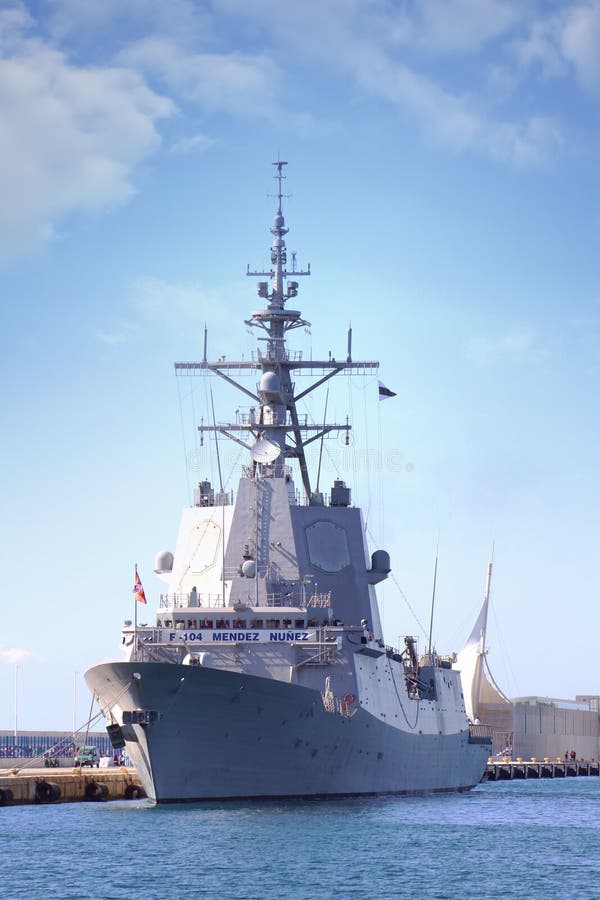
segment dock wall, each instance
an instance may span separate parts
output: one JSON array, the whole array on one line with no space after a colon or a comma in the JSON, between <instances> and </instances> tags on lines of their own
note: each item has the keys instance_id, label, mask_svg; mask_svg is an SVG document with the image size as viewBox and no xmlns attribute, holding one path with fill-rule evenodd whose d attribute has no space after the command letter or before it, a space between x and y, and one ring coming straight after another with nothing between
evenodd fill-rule
<instances>
[{"instance_id":1,"label":"dock wall","mask_svg":"<svg viewBox=\"0 0 600 900\"><path fill-rule=\"evenodd\" d=\"M65 802L137 799L145 796L136 772L130 768L121 767L101 769L41 769L17 771L14 774L6 770L0 771L0 806Z\"/></svg>"},{"instance_id":2,"label":"dock wall","mask_svg":"<svg viewBox=\"0 0 600 900\"><path fill-rule=\"evenodd\" d=\"M547 758L543 762L533 759L528 761L523 759L511 760L506 759L502 761L489 761L484 774L482 781L496 781L526 779L584 777L600 777L600 764L596 761L578 760L565 762L559 760L553 761Z\"/></svg>"},{"instance_id":3,"label":"dock wall","mask_svg":"<svg viewBox=\"0 0 600 900\"><path fill-rule=\"evenodd\" d=\"M597 712L568 709L540 705L536 706L516 703L513 708L514 725L512 753L513 758L521 757L525 759L536 758L564 758L565 752L575 751L577 758L600 759L600 718Z\"/></svg>"}]
</instances>

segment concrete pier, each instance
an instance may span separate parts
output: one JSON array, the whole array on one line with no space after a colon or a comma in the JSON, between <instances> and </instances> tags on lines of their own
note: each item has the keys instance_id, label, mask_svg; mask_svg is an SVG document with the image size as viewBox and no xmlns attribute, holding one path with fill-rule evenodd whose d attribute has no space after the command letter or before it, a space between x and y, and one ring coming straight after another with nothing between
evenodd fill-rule
<instances>
[{"instance_id":1,"label":"concrete pier","mask_svg":"<svg viewBox=\"0 0 600 900\"><path fill-rule=\"evenodd\" d=\"M600 776L600 763L595 760L565 760L545 758L542 762L536 759L526 760L520 758L513 760L506 758L500 761L494 760L489 760L482 781L496 781L535 778L557 778L591 776Z\"/></svg>"},{"instance_id":2,"label":"concrete pier","mask_svg":"<svg viewBox=\"0 0 600 900\"><path fill-rule=\"evenodd\" d=\"M123 767L92 769L87 767L82 769L63 768L49 769L45 768L16 770L0 770L0 806L70 802L134 799L146 797L135 770Z\"/></svg>"}]
</instances>

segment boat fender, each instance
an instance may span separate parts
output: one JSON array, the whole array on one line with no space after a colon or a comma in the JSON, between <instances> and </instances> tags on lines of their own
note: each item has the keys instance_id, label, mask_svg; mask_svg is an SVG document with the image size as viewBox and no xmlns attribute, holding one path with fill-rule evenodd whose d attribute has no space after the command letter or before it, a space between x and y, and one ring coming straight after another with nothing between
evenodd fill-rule
<instances>
[{"instance_id":1,"label":"boat fender","mask_svg":"<svg viewBox=\"0 0 600 900\"><path fill-rule=\"evenodd\" d=\"M0 788L0 807L13 800L13 791L9 788Z\"/></svg>"},{"instance_id":2,"label":"boat fender","mask_svg":"<svg viewBox=\"0 0 600 900\"><path fill-rule=\"evenodd\" d=\"M59 800L61 796L61 790L58 784L42 780L36 782L35 795L35 801L41 803L47 803Z\"/></svg>"},{"instance_id":3,"label":"boat fender","mask_svg":"<svg viewBox=\"0 0 600 900\"><path fill-rule=\"evenodd\" d=\"M85 798L88 800L100 801L108 799L109 794L108 786L104 783L94 781L90 781L86 784L85 791Z\"/></svg>"},{"instance_id":4,"label":"boat fender","mask_svg":"<svg viewBox=\"0 0 600 900\"><path fill-rule=\"evenodd\" d=\"M136 799L140 799L145 798L146 794L142 786L131 783L127 785L124 793L124 797L129 800Z\"/></svg>"}]
</instances>

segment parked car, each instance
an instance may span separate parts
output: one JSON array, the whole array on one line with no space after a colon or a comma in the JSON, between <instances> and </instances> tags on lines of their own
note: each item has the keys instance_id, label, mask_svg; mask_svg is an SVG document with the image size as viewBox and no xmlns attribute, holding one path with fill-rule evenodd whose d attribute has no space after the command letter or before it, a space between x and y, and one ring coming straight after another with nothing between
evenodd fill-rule
<instances>
[{"instance_id":1,"label":"parked car","mask_svg":"<svg viewBox=\"0 0 600 900\"><path fill-rule=\"evenodd\" d=\"M78 749L74 759L74 765L77 767L82 766L99 767L99 756L97 748L95 746L88 745L78 748Z\"/></svg>"}]
</instances>

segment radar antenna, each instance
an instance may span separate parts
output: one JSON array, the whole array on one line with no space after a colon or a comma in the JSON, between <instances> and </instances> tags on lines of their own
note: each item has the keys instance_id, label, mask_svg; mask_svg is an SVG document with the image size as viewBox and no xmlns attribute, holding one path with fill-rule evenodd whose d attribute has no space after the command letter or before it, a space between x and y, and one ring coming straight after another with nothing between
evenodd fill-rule
<instances>
[{"instance_id":1,"label":"radar antenna","mask_svg":"<svg viewBox=\"0 0 600 900\"><path fill-rule=\"evenodd\" d=\"M351 427L346 418L346 424L309 424L306 416L299 416L297 403L337 374L378 369L377 362L357 362L352 359L350 330L345 361L336 360L330 356L328 360L303 360L301 353L290 354L286 347L286 333L294 328L311 327L298 310L287 308L285 303L298 295L298 277L310 275L310 265L304 270L297 268L296 253L292 252L288 270L285 237L288 232L283 211L283 188L285 160L274 161L277 208L270 231L273 236L270 250L271 266L270 271L252 271L247 266L247 275L269 279L258 281L258 296L266 301L263 308L252 312L246 323L250 327L262 330L265 335L257 339L266 343L266 350L258 349L251 360L227 360L223 357L217 362L206 361L206 339L201 363L175 363L177 374L197 374L214 373L258 404L257 414L229 424L200 424L199 429L201 436L206 432L218 432L249 450L251 463L249 470L251 477L261 476L283 477L286 473L286 460L295 460L299 467L308 503L320 503L320 497L312 494L305 447L321 438L318 486L323 448L322 439L333 432L345 433L347 443ZM255 392L244 387L231 375L244 372L261 374ZM297 393L292 375L319 374L319 378L303 390Z\"/></svg>"}]
</instances>

